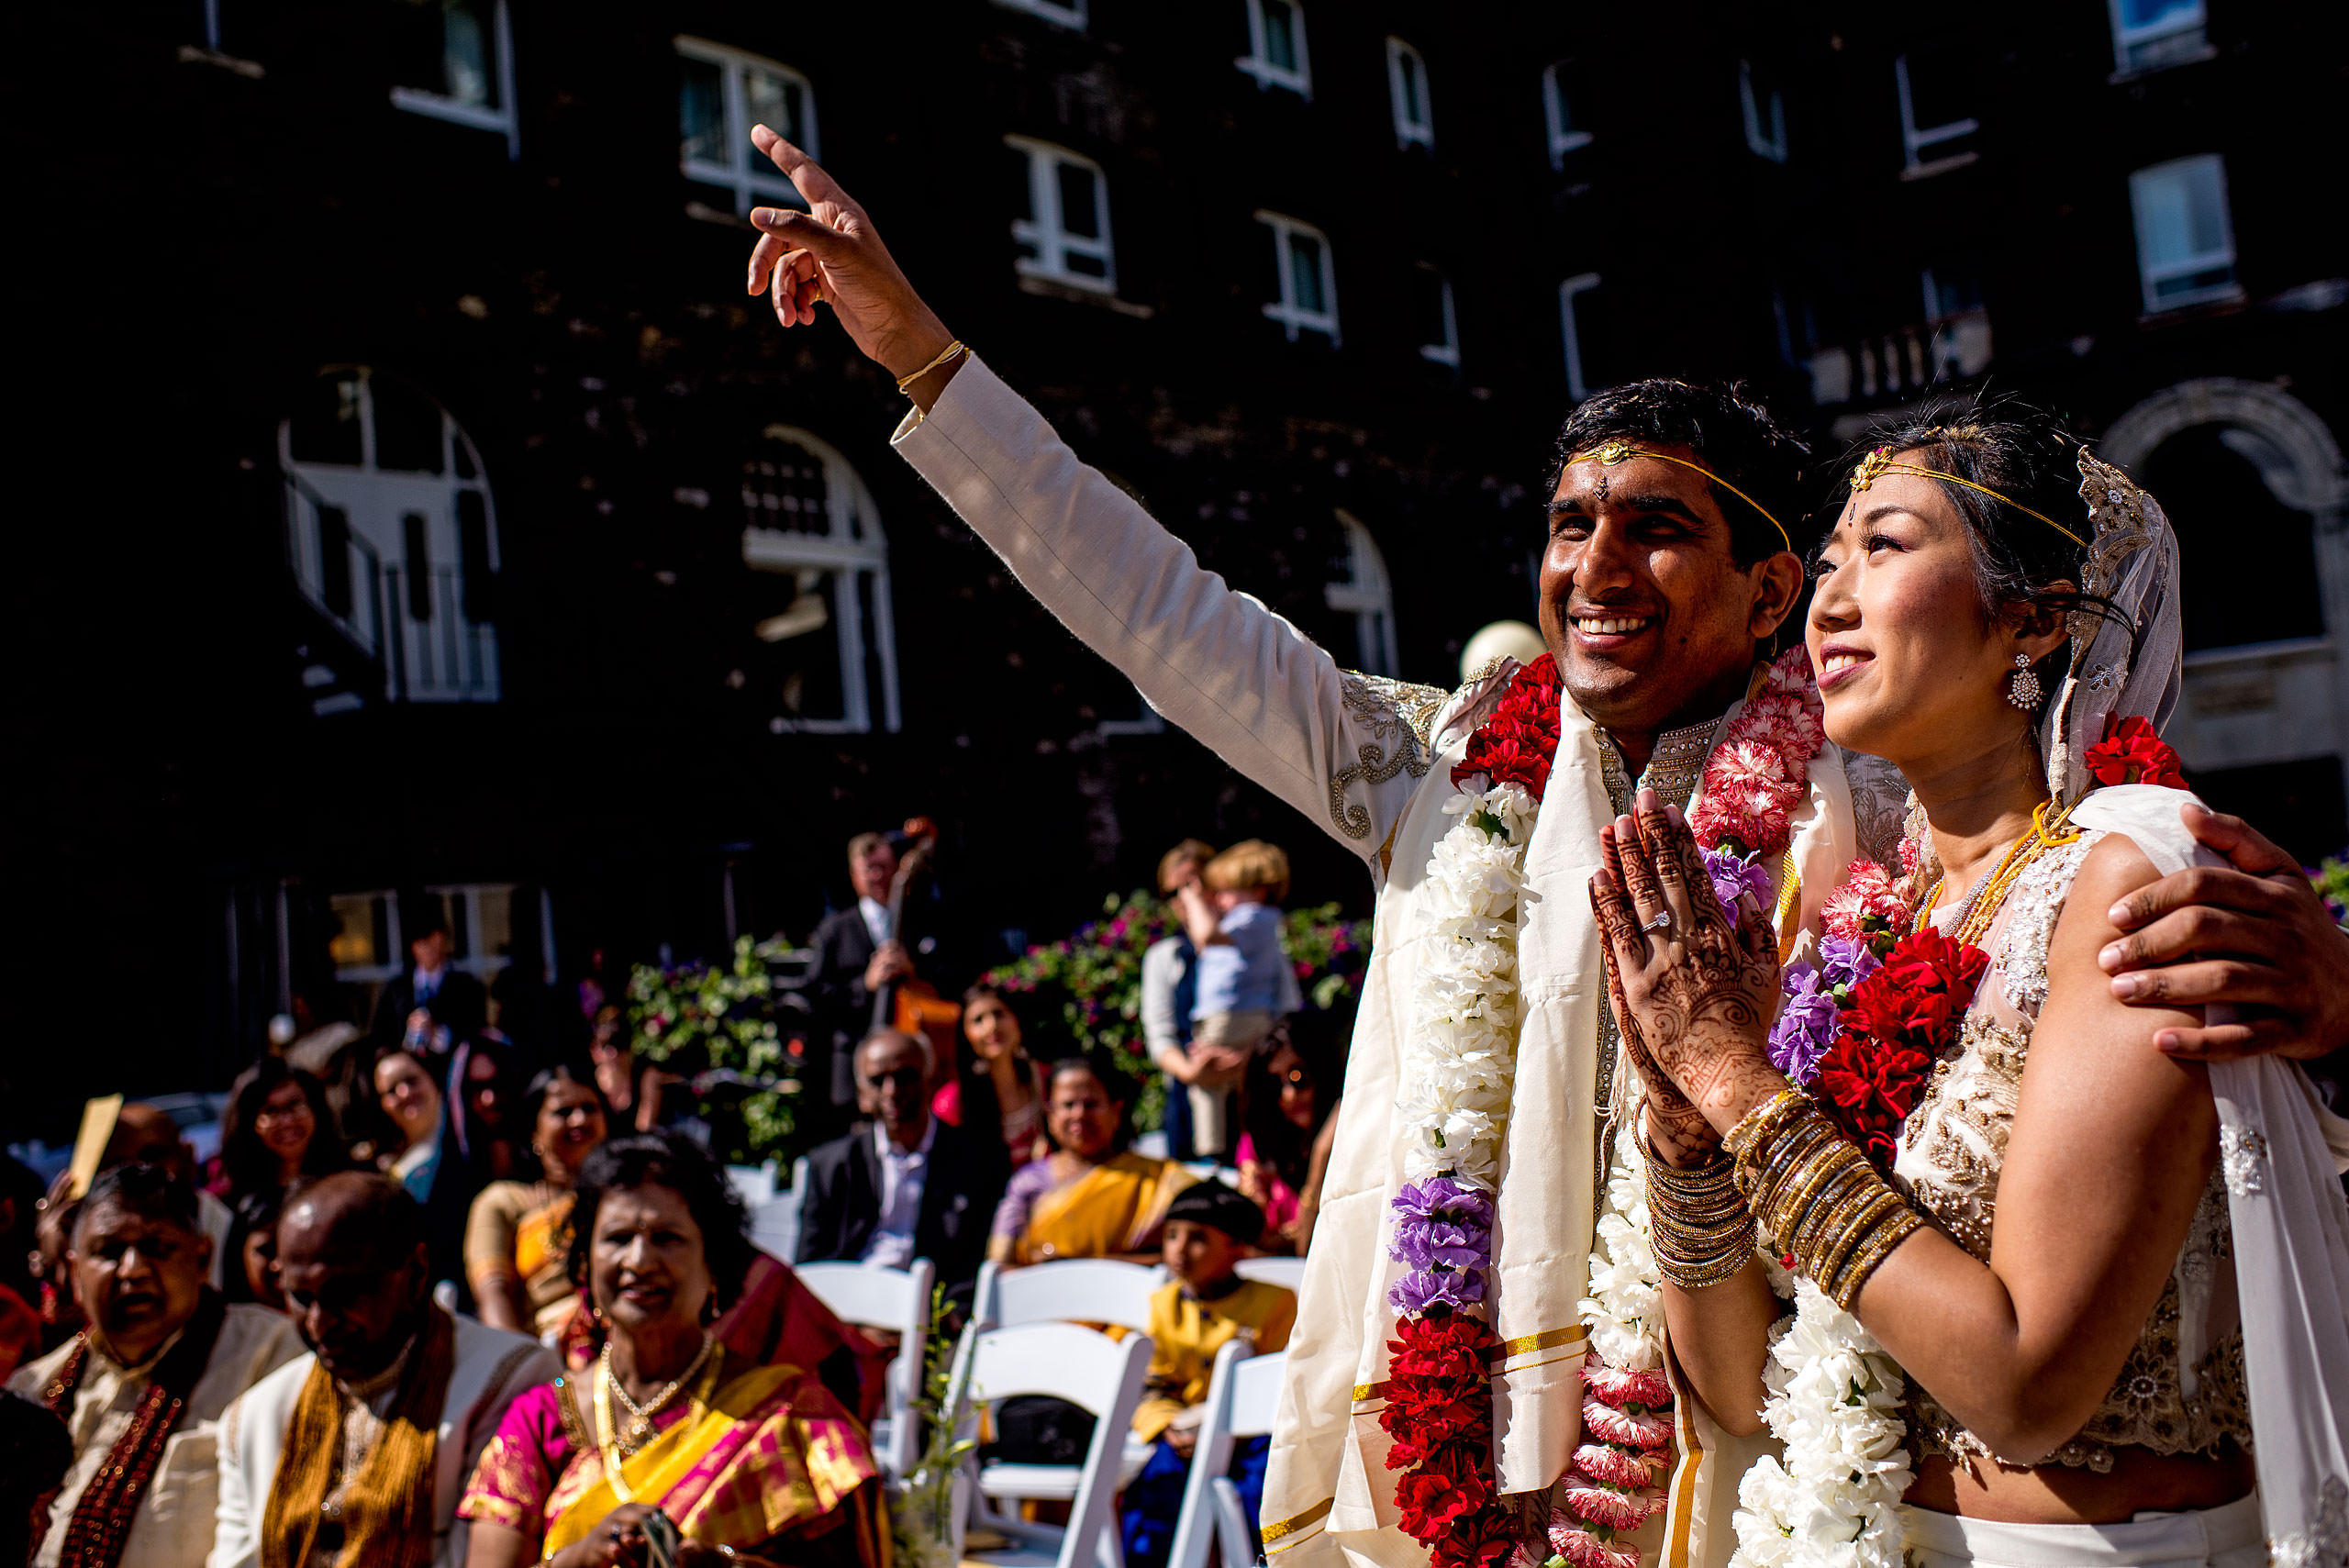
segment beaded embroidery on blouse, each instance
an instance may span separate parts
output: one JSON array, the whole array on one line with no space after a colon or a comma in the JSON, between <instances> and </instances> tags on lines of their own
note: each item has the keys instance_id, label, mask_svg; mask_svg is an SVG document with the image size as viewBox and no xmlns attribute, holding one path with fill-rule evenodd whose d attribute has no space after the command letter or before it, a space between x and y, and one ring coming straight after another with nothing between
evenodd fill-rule
<instances>
[{"instance_id":1,"label":"beaded embroidery on blouse","mask_svg":"<svg viewBox=\"0 0 2349 1568\"><path fill-rule=\"evenodd\" d=\"M2047 947L2074 878L2100 833L2043 855L2023 873L2011 891L1993 963L1999 990L2018 1018L1998 1018L1986 981L1949 1054L1935 1065L1924 1094L1906 1124L1893 1179L1925 1216L1979 1261L1989 1261L1998 1187L2035 1018L2047 994ZM2225 1181L2214 1171L2171 1276L2113 1386L2078 1434L2040 1462L2110 1471L2116 1447L2141 1446L2164 1454L2210 1451L2229 1437L2248 1447L2251 1431L2239 1325L2212 1340L2206 1327L2214 1296L2232 1276ZM1997 1455L1911 1378L1905 1418L1917 1449L1966 1462ZM2208 1341L2210 1348L2191 1365L2182 1363L2182 1344Z\"/></svg>"}]
</instances>

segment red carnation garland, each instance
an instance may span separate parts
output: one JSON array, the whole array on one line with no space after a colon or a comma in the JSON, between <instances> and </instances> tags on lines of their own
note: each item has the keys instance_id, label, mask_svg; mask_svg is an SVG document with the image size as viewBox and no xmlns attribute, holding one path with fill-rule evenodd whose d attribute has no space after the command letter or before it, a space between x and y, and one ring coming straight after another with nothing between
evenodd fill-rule
<instances>
[{"instance_id":1,"label":"red carnation garland","mask_svg":"<svg viewBox=\"0 0 2349 1568\"><path fill-rule=\"evenodd\" d=\"M2088 773L2102 784L2143 784L2183 790L2188 787L2181 771L2179 754L2161 740L2152 724L2142 717L2107 715L2102 740L2087 750L2082 761Z\"/></svg>"}]
</instances>

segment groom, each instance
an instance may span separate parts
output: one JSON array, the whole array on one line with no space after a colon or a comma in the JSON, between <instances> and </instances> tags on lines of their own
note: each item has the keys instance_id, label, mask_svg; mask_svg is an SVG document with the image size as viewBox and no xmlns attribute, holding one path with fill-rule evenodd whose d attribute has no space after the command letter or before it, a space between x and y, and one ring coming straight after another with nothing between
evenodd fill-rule
<instances>
[{"instance_id":1,"label":"groom","mask_svg":"<svg viewBox=\"0 0 2349 1568\"><path fill-rule=\"evenodd\" d=\"M1400 1175L1398 1055L1411 1023L1409 988L1429 926L1424 868L1449 819L1450 768L1506 684L1505 669L1452 694L1346 672L1286 622L1211 574L1112 483L1081 463L1037 413L958 344L902 277L862 210L805 156L762 128L756 139L811 203L808 214L761 210L748 286L770 291L785 327L812 321L817 302L830 304L861 349L897 375L915 406L894 442L1050 610L1138 684L1153 706L1359 853L1379 891L1374 947L1273 1443L1263 1523L1267 1551L1286 1567L1348 1559L1416 1566L1426 1552L1400 1531L1377 1418L1390 1327L1381 1218ZM1494 1463L1502 1493L1537 1492L1558 1478L1579 1438L1582 1318L1613 1049L1601 1047L1604 977L1582 882L1598 858L1598 832L1642 784L1685 805L1730 710L1748 696L1759 655L1799 597L1801 568L1782 522L1795 517L1802 448L1750 402L1682 383L1619 386L1581 405L1563 434L1540 587L1542 629L1567 688L1552 780L1526 858L1536 895L1520 946L1521 1022L1488 1305L1507 1358L1496 1367ZM1787 922L1806 925L1855 852L1888 860L1903 791L1896 777L1823 746L1793 822ZM1725 1555L1728 1499L1675 1496L1675 1529L1713 1518Z\"/></svg>"}]
</instances>

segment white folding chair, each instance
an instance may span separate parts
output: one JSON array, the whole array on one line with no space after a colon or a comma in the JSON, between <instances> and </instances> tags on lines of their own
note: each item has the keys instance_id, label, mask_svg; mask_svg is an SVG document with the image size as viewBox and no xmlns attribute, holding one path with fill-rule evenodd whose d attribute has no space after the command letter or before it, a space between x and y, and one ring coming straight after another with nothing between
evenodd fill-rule
<instances>
[{"instance_id":1,"label":"white folding chair","mask_svg":"<svg viewBox=\"0 0 2349 1568\"><path fill-rule=\"evenodd\" d=\"M985 1329L1046 1321L1113 1323L1139 1332L1147 1332L1151 1296L1166 1282L1163 1269L1108 1259L1066 1259L1019 1268L998 1268L992 1261L983 1266L975 1290L974 1319Z\"/></svg>"},{"instance_id":2,"label":"white folding chair","mask_svg":"<svg viewBox=\"0 0 2349 1568\"><path fill-rule=\"evenodd\" d=\"M888 1475L901 1478L911 1472L917 1450L918 1423L907 1413L918 1396L928 1332L934 1266L928 1259L916 1259L906 1271L880 1268L852 1262L816 1262L796 1265L796 1274L836 1316L853 1326L885 1329L899 1336L899 1351L890 1365L885 1411L874 1422L872 1436L875 1451Z\"/></svg>"},{"instance_id":3,"label":"white folding chair","mask_svg":"<svg viewBox=\"0 0 2349 1568\"><path fill-rule=\"evenodd\" d=\"M1277 1285L1295 1293L1300 1289L1305 1271L1305 1261L1302 1257L1282 1256L1266 1256L1241 1259L1236 1265L1236 1271L1241 1278Z\"/></svg>"},{"instance_id":4,"label":"white folding chair","mask_svg":"<svg viewBox=\"0 0 2349 1568\"><path fill-rule=\"evenodd\" d=\"M758 1249L787 1263L795 1261L800 1231L801 1208L808 1187L808 1162L804 1155L795 1162L790 1187L750 1209L752 1239Z\"/></svg>"},{"instance_id":5,"label":"white folding chair","mask_svg":"<svg viewBox=\"0 0 2349 1568\"><path fill-rule=\"evenodd\" d=\"M1235 1484L1227 1475L1236 1439L1267 1435L1272 1428L1286 1365L1286 1351L1243 1359L1243 1345L1233 1340L1219 1349L1212 1372L1206 1412L1193 1455L1170 1551L1168 1568L1205 1568L1210 1533L1220 1545L1222 1568L1247 1568L1260 1560L1256 1520L1248 1517Z\"/></svg>"},{"instance_id":6,"label":"white folding chair","mask_svg":"<svg viewBox=\"0 0 2349 1568\"><path fill-rule=\"evenodd\" d=\"M1047 1396L1069 1401L1094 1415L1095 1428L1085 1461L1077 1466L1035 1465L999 1462L979 1466L976 1487L983 1500L1053 1499L1071 1503L1070 1519L1065 1528L1023 1520L1009 1511L989 1509L979 1518L1013 1542L1003 1550L965 1552L969 1559L1004 1568L1124 1568L1116 1503L1124 1443L1144 1386L1152 1348L1147 1336L1136 1334L1117 1341L1074 1323L1034 1322L976 1332L966 1339L967 1354L960 1354L948 1407L954 1410L965 1397L988 1405L1024 1396Z\"/></svg>"},{"instance_id":7,"label":"white folding chair","mask_svg":"<svg viewBox=\"0 0 2349 1568\"><path fill-rule=\"evenodd\" d=\"M770 1163L755 1166L729 1165L725 1169L729 1183L747 1209L753 1210L776 1196L774 1180L774 1169Z\"/></svg>"}]
</instances>

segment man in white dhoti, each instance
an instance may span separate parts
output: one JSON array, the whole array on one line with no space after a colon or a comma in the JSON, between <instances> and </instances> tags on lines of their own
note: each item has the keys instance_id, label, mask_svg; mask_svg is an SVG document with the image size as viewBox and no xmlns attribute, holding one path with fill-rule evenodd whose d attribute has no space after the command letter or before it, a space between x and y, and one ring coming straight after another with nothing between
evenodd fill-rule
<instances>
[{"instance_id":1,"label":"man in white dhoti","mask_svg":"<svg viewBox=\"0 0 2349 1568\"><path fill-rule=\"evenodd\" d=\"M916 405L893 440L1045 606L1137 684L1154 707L1359 853L1379 890L1373 950L1273 1445L1263 1525L1267 1551L1285 1568L1346 1560L1415 1566L1429 1551L1402 1529L1382 1409L1400 1271L1386 1255L1386 1215L1408 1179L1413 1097L1428 1086L1402 1065L1417 1032L1413 977L1439 961L1431 857L1455 823L1453 768L1517 673L1508 663L1453 694L1347 672L1262 603L1229 588L1108 479L1082 464L1040 416L964 349L914 295L861 210L805 156L761 128L756 139L811 201L808 214L760 210L749 288L769 288L785 327L813 320L818 300L830 304L861 349L889 369ZM1579 407L1563 433L1541 584L1541 628L1564 684L1555 750L1520 866L1531 895L1515 917L1513 1094L1498 1118L1490 1267L1475 1288L1495 1337L1489 1474L1501 1494L1540 1494L1561 1477L1580 1440L1586 1315L1616 1051L1601 1035L1605 978L1585 884L1599 858L1599 831L1643 785L1685 806L1727 724L1763 690L1762 655L1800 594L1802 568L1780 519L1796 517L1802 449L1753 404L1721 392L1658 381L1613 389ZM1790 940L1857 853L1889 853L1904 792L1896 776L1853 766L1822 739L1787 784L1778 854L1760 865ZM1690 1462L1667 1511L1640 1534L1678 1562L1725 1556L1738 1461L1704 1478ZM1721 1452L1709 1422L1683 1400L1682 1457Z\"/></svg>"}]
</instances>

